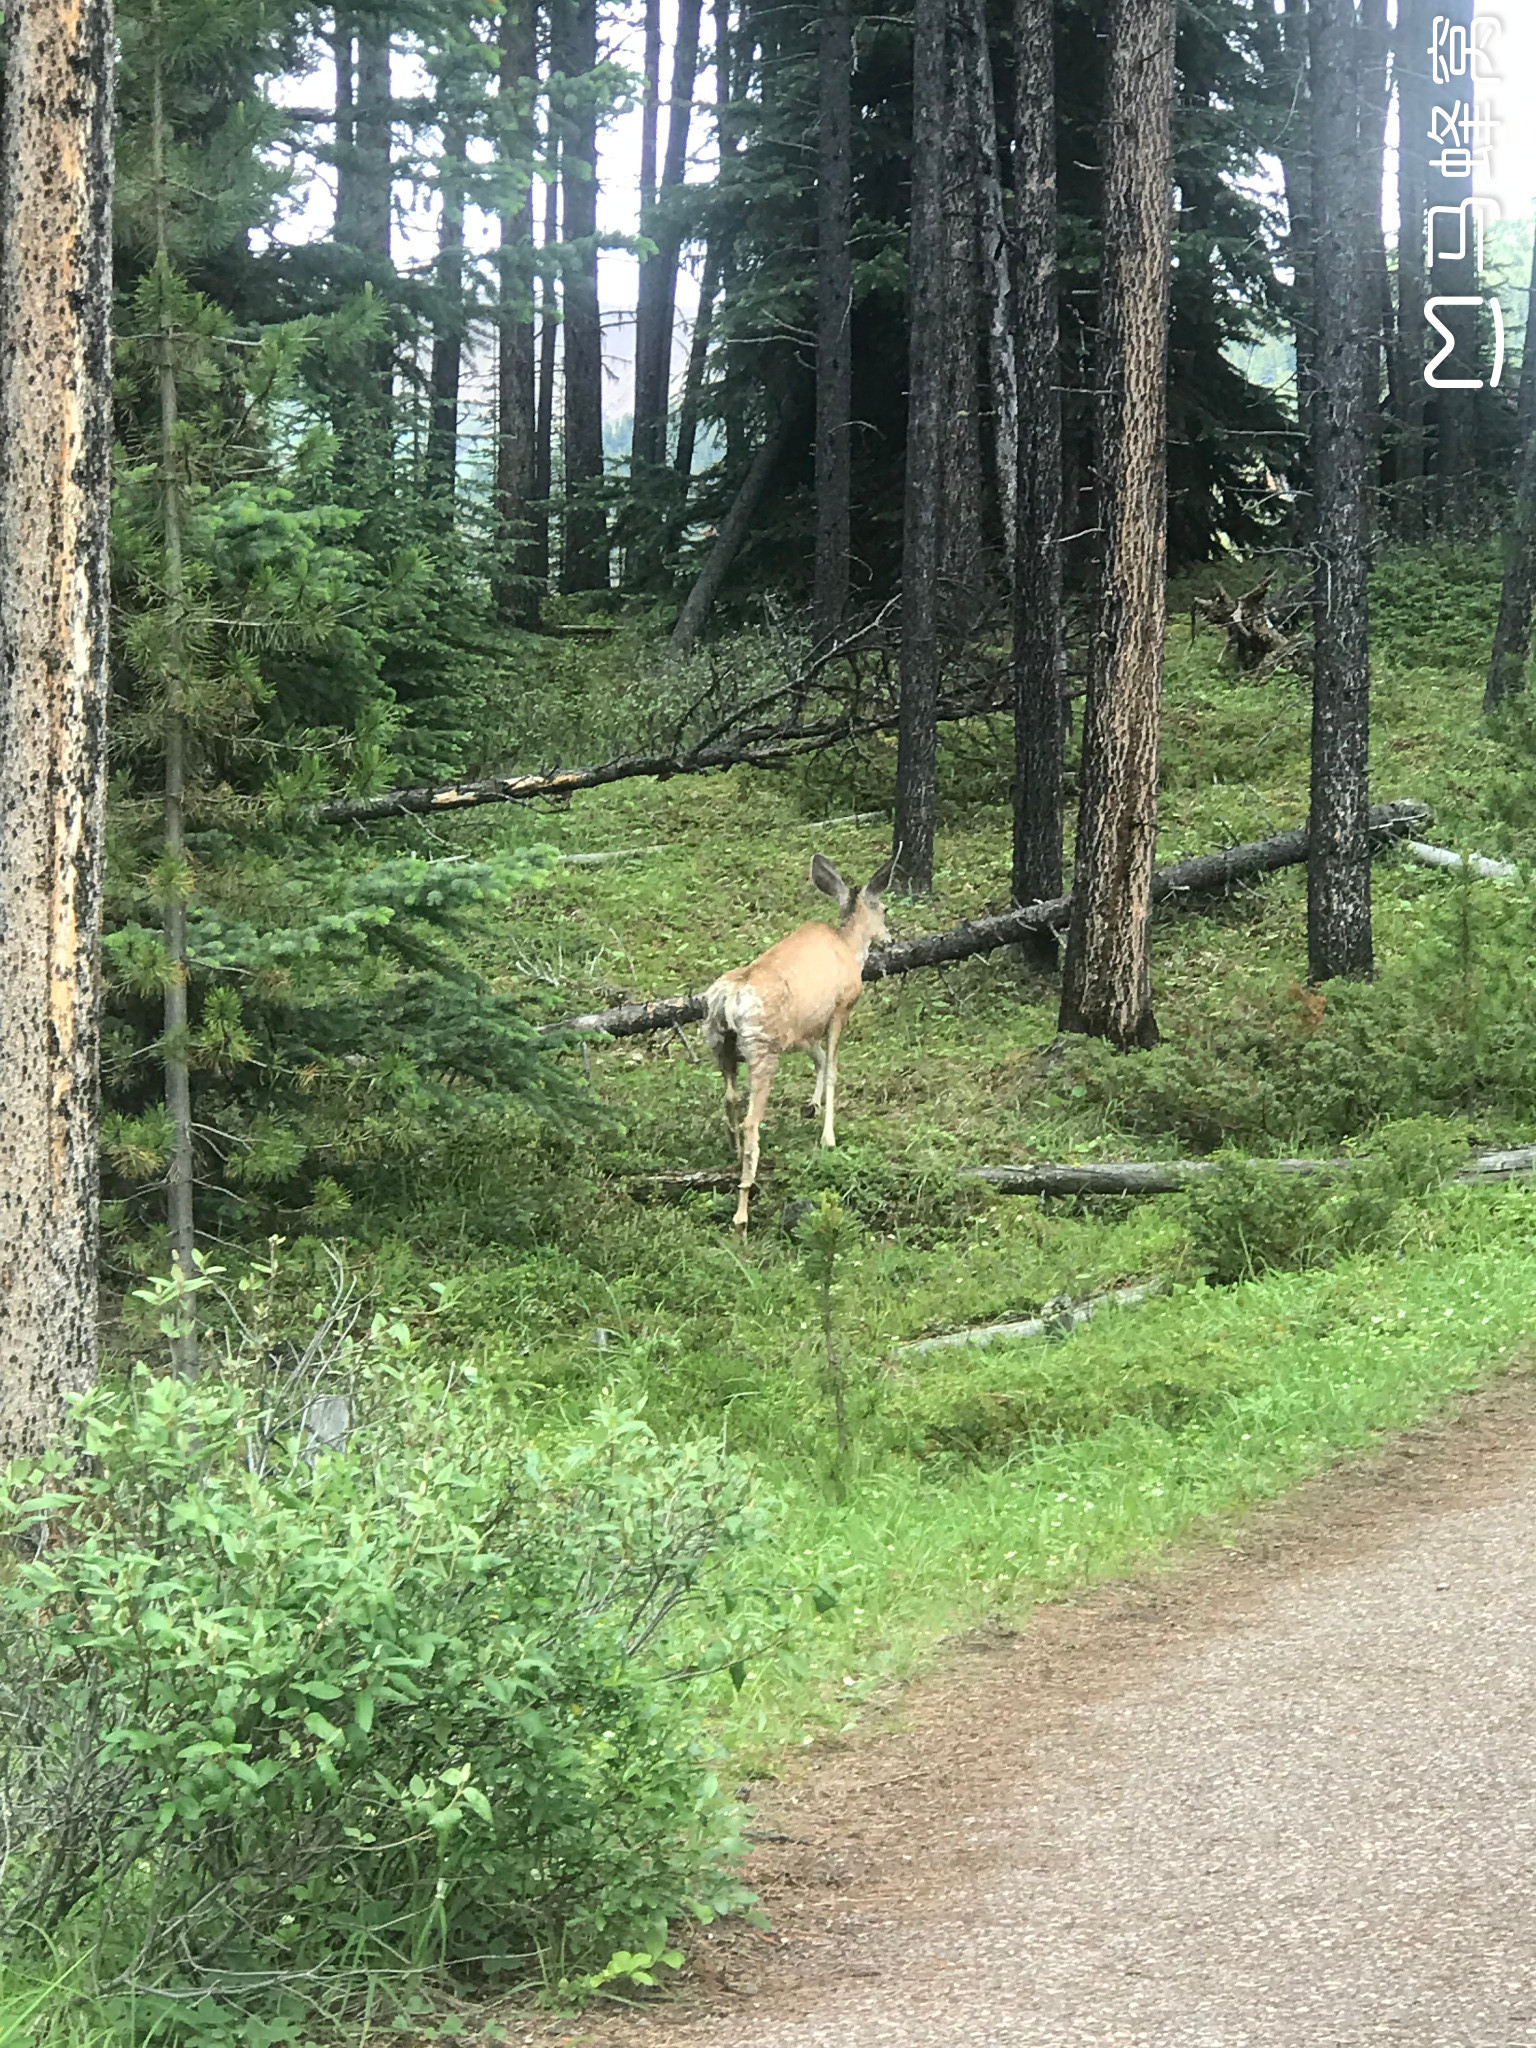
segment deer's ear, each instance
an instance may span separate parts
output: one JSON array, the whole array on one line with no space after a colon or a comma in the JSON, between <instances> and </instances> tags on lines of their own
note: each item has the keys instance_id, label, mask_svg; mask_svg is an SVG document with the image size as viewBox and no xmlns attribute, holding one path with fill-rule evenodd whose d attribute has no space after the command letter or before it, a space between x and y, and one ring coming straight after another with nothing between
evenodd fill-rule
<instances>
[{"instance_id":1,"label":"deer's ear","mask_svg":"<svg viewBox=\"0 0 1536 2048\"><path fill-rule=\"evenodd\" d=\"M840 912L846 915L853 901L853 893L836 868L828 859L818 853L813 856L810 871L810 878L814 886L836 902Z\"/></svg>"},{"instance_id":2,"label":"deer's ear","mask_svg":"<svg viewBox=\"0 0 1536 2048\"><path fill-rule=\"evenodd\" d=\"M897 867L897 856L893 855L875 873L864 886L862 893L866 899L877 900L881 899L891 882Z\"/></svg>"}]
</instances>

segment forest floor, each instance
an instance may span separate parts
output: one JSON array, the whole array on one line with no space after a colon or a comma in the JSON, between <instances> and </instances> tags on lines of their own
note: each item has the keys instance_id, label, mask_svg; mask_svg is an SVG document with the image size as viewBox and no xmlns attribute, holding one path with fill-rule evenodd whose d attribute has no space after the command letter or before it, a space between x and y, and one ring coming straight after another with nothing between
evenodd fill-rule
<instances>
[{"instance_id":1,"label":"forest floor","mask_svg":"<svg viewBox=\"0 0 1536 2048\"><path fill-rule=\"evenodd\" d=\"M1380 2040L1421 2048L1510 2048L1536 2037L1536 1922L1527 1885L1536 1814L1528 1703L1536 1680L1536 1386L1526 1369L1422 1428L1180 1548L1162 1569L1037 1612L1028 1630L975 1635L883 1719L812 1766L753 1789L756 1881L770 1925L732 1924L693 1936L686 1978L674 2003L522 2034L598 2048L893 2048L1145 2044L1145 2048L1269 2048Z\"/></svg>"}]
</instances>

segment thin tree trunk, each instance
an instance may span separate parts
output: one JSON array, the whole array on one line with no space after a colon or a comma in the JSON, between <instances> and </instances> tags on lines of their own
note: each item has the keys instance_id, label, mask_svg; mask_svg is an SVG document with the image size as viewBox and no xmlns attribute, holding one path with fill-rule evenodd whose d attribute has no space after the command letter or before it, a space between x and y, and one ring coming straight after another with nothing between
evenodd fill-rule
<instances>
[{"instance_id":1,"label":"thin tree trunk","mask_svg":"<svg viewBox=\"0 0 1536 2048\"><path fill-rule=\"evenodd\" d=\"M357 63L355 129L357 247L372 261L376 275L391 268L392 184L392 154L391 31L387 17L381 11L370 11L357 16Z\"/></svg>"},{"instance_id":2,"label":"thin tree trunk","mask_svg":"<svg viewBox=\"0 0 1536 2048\"><path fill-rule=\"evenodd\" d=\"M657 253L642 263L639 276L636 327L635 396L632 465L637 475L644 467L664 464L677 274L682 239L674 211L676 193L685 181L692 101L698 65L701 0L679 0L669 99L667 141L652 231Z\"/></svg>"},{"instance_id":3,"label":"thin tree trunk","mask_svg":"<svg viewBox=\"0 0 1536 2048\"><path fill-rule=\"evenodd\" d=\"M649 213L655 201L657 176L661 46L662 40L660 0L646 0L644 26L644 78L638 200L642 234L649 232Z\"/></svg>"},{"instance_id":4,"label":"thin tree trunk","mask_svg":"<svg viewBox=\"0 0 1536 2048\"><path fill-rule=\"evenodd\" d=\"M541 283L539 344L534 457L534 499L529 567L539 591L549 587L551 560L550 535L550 502L553 472L553 419L556 352L560 317L554 255L559 239L559 133L552 119L546 139L544 214L542 238L543 275Z\"/></svg>"},{"instance_id":5,"label":"thin tree trunk","mask_svg":"<svg viewBox=\"0 0 1536 2048\"><path fill-rule=\"evenodd\" d=\"M1308 888L1309 977L1315 982L1335 976L1366 977L1372 972L1371 885L1368 837L1369 627L1365 498L1367 450L1364 413L1366 338L1359 116L1362 41L1353 0L1310 0L1308 19L1311 57L1318 338L1318 384L1314 462L1316 505L1311 813Z\"/></svg>"},{"instance_id":6,"label":"thin tree trunk","mask_svg":"<svg viewBox=\"0 0 1536 2048\"><path fill-rule=\"evenodd\" d=\"M914 893L926 893L932 888L937 790L938 609L945 436L942 416L947 255L944 217L946 76L948 47L946 0L917 0L914 18L912 180L909 238L909 324L908 409L902 573L902 632L897 775L893 838L901 879Z\"/></svg>"},{"instance_id":7,"label":"thin tree trunk","mask_svg":"<svg viewBox=\"0 0 1536 2048\"><path fill-rule=\"evenodd\" d=\"M712 235L707 247L700 289L699 311L690 342L690 351L679 412L678 435L673 467L677 476L686 482L692 476L714 307L720 288L722 264L718 236Z\"/></svg>"},{"instance_id":8,"label":"thin tree trunk","mask_svg":"<svg viewBox=\"0 0 1536 2048\"><path fill-rule=\"evenodd\" d=\"M1313 255L1313 216L1309 62L1306 37L1305 0L1283 0L1282 41L1289 70L1294 78L1293 97L1282 141L1281 156L1288 225L1286 249L1292 274L1292 329L1295 366L1298 465L1310 461L1316 382L1316 286ZM1308 545L1314 516L1310 488L1301 494L1297 508L1297 537L1303 546Z\"/></svg>"},{"instance_id":9,"label":"thin tree trunk","mask_svg":"<svg viewBox=\"0 0 1536 2048\"><path fill-rule=\"evenodd\" d=\"M1483 706L1484 713L1492 713L1510 695L1523 691L1531 646L1533 617L1536 613L1536 333L1528 311L1525 348L1520 381L1518 407L1525 437L1507 538L1501 600ZM1536 247L1533 243L1529 304L1536 308Z\"/></svg>"},{"instance_id":10,"label":"thin tree trunk","mask_svg":"<svg viewBox=\"0 0 1536 2048\"><path fill-rule=\"evenodd\" d=\"M6 968L0 979L0 1456L40 1451L61 1428L65 1395L90 1385L96 1371L99 985L109 607L111 215L115 41L110 0L38 0L6 10L0 293L0 948Z\"/></svg>"},{"instance_id":11,"label":"thin tree trunk","mask_svg":"<svg viewBox=\"0 0 1536 2048\"><path fill-rule=\"evenodd\" d=\"M577 90L563 133L561 168L564 244L568 252L564 273L564 483L562 588L571 592L606 590L610 585L607 521L600 496L603 473L602 350L597 278L597 119L595 99L586 83L598 59L596 0L555 0L562 69Z\"/></svg>"},{"instance_id":12,"label":"thin tree trunk","mask_svg":"<svg viewBox=\"0 0 1536 2048\"><path fill-rule=\"evenodd\" d=\"M493 595L498 615L504 623L528 627L537 623L540 599L530 563L530 506L535 493L535 342L533 318L533 224L531 92L536 75L535 0L510 0L501 18L498 93L502 106L499 135L507 186L502 202L500 225L498 335L498 421L496 464L497 545Z\"/></svg>"},{"instance_id":13,"label":"thin tree trunk","mask_svg":"<svg viewBox=\"0 0 1536 2048\"><path fill-rule=\"evenodd\" d=\"M1468 390L1440 389L1434 393L1434 505L1448 535L1461 535L1471 530L1476 514L1476 439L1475 394ZM1476 259L1476 238L1469 223L1462 256L1443 253L1450 238L1442 223L1428 251L1429 296L1443 298L1479 299L1482 294ZM1469 377L1480 353L1480 309L1478 305L1443 306L1438 316L1457 338L1454 353L1438 372L1443 377ZM1430 211L1442 206L1458 208L1469 193L1471 182L1443 168L1448 153L1431 142L1427 129L1415 145L1425 159L1426 199ZM1470 39L1475 0L1435 0L1430 14ZM1431 76L1428 87L1429 101L1440 106L1473 97L1472 81L1466 78L1437 84ZM1418 325L1426 326L1421 310Z\"/></svg>"},{"instance_id":14,"label":"thin tree trunk","mask_svg":"<svg viewBox=\"0 0 1536 2048\"><path fill-rule=\"evenodd\" d=\"M730 567L748 534L773 472L787 445L793 414L786 409L760 447L719 530L716 541L675 623L670 642L673 653L684 657L691 653Z\"/></svg>"},{"instance_id":15,"label":"thin tree trunk","mask_svg":"<svg viewBox=\"0 0 1536 2048\"><path fill-rule=\"evenodd\" d=\"M1000 166L996 101L984 0L963 0L962 8L970 127L975 139L978 175L977 195L981 294L986 308L991 467L1006 561L1012 566L1016 543L1018 412L1011 272Z\"/></svg>"},{"instance_id":16,"label":"thin tree trunk","mask_svg":"<svg viewBox=\"0 0 1536 2048\"><path fill-rule=\"evenodd\" d=\"M942 200L946 274L941 300L942 397L940 403L944 492L940 510L940 644L962 641L974 629L984 603L984 538L980 368L980 248L978 215L979 153L960 24L955 20L952 2L948 27L947 88L944 112L944 168Z\"/></svg>"},{"instance_id":17,"label":"thin tree trunk","mask_svg":"<svg viewBox=\"0 0 1536 2048\"><path fill-rule=\"evenodd\" d=\"M430 417L426 464L429 491L451 509L456 483L460 381L465 328L464 279L464 216L467 132L461 117L448 124L439 171L441 214L436 282L439 301L430 368Z\"/></svg>"},{"instance_id":18,"label":"thin tree trunk","mask_svg":"<svg viewBox=\"0 0 1536 2048\"><path fill-rule=\"evenodd\" d=\"M852 301L852 86L854 43L851 0L821 0L818 55L819 72L815 491L816 507L813 612L817 633L830 637L839 629L848 606L851 517Z\"/></svg>"},{"instance_id":19,"label":"thin tree trunk","mask_svg":"<svg viewBox=\"0 0 1536 2048\"><path fill-rule=\"evenodd\" d=\"M1019 905L1059 896L1062 890L1064 703L1062 668L1062 435L1055 111L1054 0L1016 0L1015 45L1018 63L1013 185L1017 263L1014 307L1018 417L1016 541L1013 570L1013 675L1015 699L1015 764L1012 898ZM1026 951L1042 965L1056 965L1055 938L1047 934L1026 942Z\"/></svg>"},{"instance_id":20,"label":"thin tree trunk","mask_svg":"<svg viewBox=\"0 0 1536 2048\"><path fill-rule=\"evenodd\" d=\"M182 669L185 641L182 491L177 469L178 402L169 296L172 280L168 257L166 139L163 97L163 18L161 0L153 0L150 25L153 41L151 153L155 195L157 282L161 297L157 339L159 422L158 478L165 553L165 602L172 619L165 664L163 832L167 874L163 935L169 970L163 1000L163 1064L166 1108L173 1135L166 1187L168 1236L173 1265L185 1281L195 1273L194 1163L189 1052L187 897L190 881L185 830L185 805L188 739ZM169 1336L173 1367L185 1377L196 1377L198 1358L195 1300L187 1299Z\"/></svg>"},{"instance_id":21,"label":"thin tree trunk","mask_svg":"<svg viewBox=\"0 0 1536 2048\"><path fill-rule=\"evenodd\" d=\"M1399 139L1397 275L1398 282L1396 383L1399 401L1399 434L1395 467L1396 533L1407 542L1422 539L1426 523L1426 400L1423 308L1428 294L1425 241L1427 132L1429 127L1431 0L1400 0L1394 59L1398 93Z\"/></svg>"},{"instance_id":22,"label":"thin tree trunk","mask_svg":"<svg viewBox=\"0 0 1536 2048\"><path fill-rule=\"evenodd\" d=\"M335 126L334 159L336 186L333 238L338 245L350 247L357 245L356 203L355 62L354 22L350 12L337 7L331 40L335 72Z\"/></svg>"},{"instance_id":23,"label":"thin tree trunk","mask_svg":"<svg viewBox=\"0 0 1536 2048\"><path fill-rule=\"evenodd\" d=\"M1171 108L1174 78L1175 0L1110 0L1097 452L1102 534L1100 616L1093 640L1085 715L1073 910L1064 969L1060 1027L1106 1038L1120 1049L1155 1044L1158 1034L1152 1011L1149 924L1156 837L1158 748L1165 619L1166 539L1166 365L1171 229Z\"/></svg>"}]
</instances>

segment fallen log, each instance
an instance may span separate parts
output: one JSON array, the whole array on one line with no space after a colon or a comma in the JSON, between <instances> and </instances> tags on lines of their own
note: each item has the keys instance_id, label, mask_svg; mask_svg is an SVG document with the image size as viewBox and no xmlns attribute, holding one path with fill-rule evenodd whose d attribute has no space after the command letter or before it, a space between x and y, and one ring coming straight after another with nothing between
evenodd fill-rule
<instances>
[{"instance_id":1,"label":"fallen log","mask_svg":"<svg viewBox=\"0 0 1536 2048\"><path fill-rule=\"evenodd\" d=\"M862 974L866 982L967 958L1017 943L1032 933L1064 928L1070 916L1071 898L1061 897L963 923L944 931L895 942L870 954ZM1175 863L1154 873L1152 891L1154 903L1227 894L1237 884L1306 860L1308 828L1301 827L1265 840L1237 845ZM668 999L620 1004L607 1010L578 1015L548 1029L553 1034L601 1032L617 1039L696 1021L703 1015L703 995L689 994ZM1379 850L1427 821L1427 807L1410 799L1373 807L1368 817L1372 848Z\"/></svg>"},{"instance_id":2,"label":"fallen log","mask_svg":"<svg viewBox=\"0 0 1536 2048\"><path fill-rule=\"evenodd\" d=\"M565 800L578 793L628 779L651 777L662 780L741 767L773 767L860 738L896 730L898 711L890 707L857 717L842 713L793 725L750 732L697 747L619 756L605 763L390 790L370 797L335 798L318 805L312 815L320 824L368 824L394 818L433 815L497 803ZM994 714L1006 708L990 696L942 703L936 716L941 723Z\"/></svg>"},{"instance_id":3,"label":"fallen log","mask_svg":"<svg viewBox=\"0 0 1536 2048\"><path fill-rule=\"evenodd\" d=\"M1095 1162L1079 1165L1049 1163L959 1169L957 1179L982 1183L998 1194L1044 1196L1112 1195L1143 1196L1178 1192L1199 1181L1220 1175L1224 1162L1213 1160L1150 1162ZM1536 1172L1536 1146L1477 1154L1452 1177L1459 1183L1501 1182ZM1284 1175L1342 1174L1364 1161L1336 1157L1332 1159L1281 1159L1259 1162Z\"/></svg>"},{"instance_id":4,"label":"fallen log","mask_svg":"<svg viewBox=\"0 0 1536 2048\"><path fill-rule=\"evenodd\" d=\"M1065 1335L1090 1320L1106 1306L1134 1306L1166 1290L1167 1281L1155 1280L1095 1295L1076 1303L1064 1300L1050 1306L1038 1317L973 1327L897 1344L894 1348L899 1354L920 1354L953 1347L979 1347L1052 1335Z\"/></svg>"},{"instance_id":5,"label":"fallen log","mask_svg":"<svg viewBox=\"0 0 1536 2048\"><path fill-rule=\"evenodd\" d=\"M1515 863L1474 854L1466 854L1407 838L1404 848L1412 858L1427 866L1454 871L1466 870L1483 879L1503 880L1517 878L1519 870Z\"/></svg>"}]
</instances>

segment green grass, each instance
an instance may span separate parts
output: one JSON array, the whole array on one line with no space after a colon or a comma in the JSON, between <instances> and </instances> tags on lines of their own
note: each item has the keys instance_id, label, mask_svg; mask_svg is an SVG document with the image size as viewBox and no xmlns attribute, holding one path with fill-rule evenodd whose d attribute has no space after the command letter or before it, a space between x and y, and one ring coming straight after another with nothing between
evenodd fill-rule
<instances>
[{"instance_id":1,"label":"green grass","mask_svg":"<svg viewBox=\"0 0 1536 2048\"><path fill-rule=\"evenodd\" d=\"M1057 1203L994 1197L953 1177L959 1165L1033 1158L1150 1157L1235 1145L1257 1154L1338 1147L1389 1119L1430 1111L1466 1140L1492 1143L1536 1132L1536 1048L1523 1036L1532 930L1523 887L1471 886L1388 857L1375 869L1376 984L1306 995L1304 878L1294 870L1215 910L1159 918L1153 941L1160 1051L1117 1061L1088 1046L1054 1059L1055 988L1000 954L873 987L843 1043L837 1152L822 1153L800 1112L811 1064L785 1063L765 1131L766 1178L746 1243L733 1239L726 1197L650 1206L634 1198L633 1173L728 1163L718 1077L674 1035L590 1048L593 1123L575 1131L488 1116L479 1142L358 1177L351 1220L360 1277L432 1343L477 1367L479 1388L519 1431L563 1427L607 1385L636 1398L664 1436L719 1432L756 1462L780 1513L775 1573L803 1587L836 1584L838 1603L817 1620L807 1594L789 1641L716 1702L729 1768L745 1778L792 1746L846 1733L867 1701L922 1667L947 1638L1160 1556L1173 1539L1431 1414L1524 1355L1536 1322L1536 1194L1451 1187L1407 1207L1380 1249L1323 1272L1276 1272L1225 1289L1203 1285L1182 1200ZM609 788L551 816L486 810L455 821L455 851L546 839L570 851L661 846L647 858L571 867L484 941L481 965L528 1009L550 1019L621 998L697 988L824 908L805 878L813 850L862 880L889 850L887 825L815 822L890 805L894 750L873 743L855 761ZM1373 797L1429 801L1442 843L1536 855L1536 815L1505 799L1515 757L1480 721L1481 667L1497 602L1497 564L1487 548L1390 556L1376 575ZM1294 826L1307 811L1308 706L1294 680L1244 683L1219 668L1217 640L1170 631L1159 860ZM999 720L945 735L938 873L930 901L892 906L896 932L936 928L1006 902L1010 734ZM784 1205L832 1188L851 1220L836 1274L836 1330L849 1384L853 1455L838 1476L817 1300L801 1245L779 1225ZM1172 1291L1052 1342L902 1355L904 1341L1157 1276ZM10 1984L0 1988L0 2048L21 2021ZM75 2038L43 2029L38 2048L72 2048Z\"/></svg>"}]
</instances>

